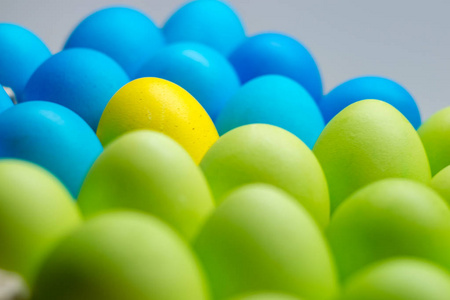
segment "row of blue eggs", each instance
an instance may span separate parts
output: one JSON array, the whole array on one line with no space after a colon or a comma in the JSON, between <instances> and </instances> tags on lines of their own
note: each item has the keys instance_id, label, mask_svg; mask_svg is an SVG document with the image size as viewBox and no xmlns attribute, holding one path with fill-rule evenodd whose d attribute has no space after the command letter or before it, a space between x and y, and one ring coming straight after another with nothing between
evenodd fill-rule
<instances>
[{"instance_id":1,"label":"row of blue eggs","mask_svg":"<svg viewBox=\"0 0 450 300\"><path fill-rule=\"evenodd\" d=\"M94 132L103 110L113 94L125 84L135 78L152 76L167 79L183 87L199 101L214 121L220 134L242 125L252 123L269 123L291 131L311 148L327 122L347 105L360 100L374 98L388 102L402 112L416 129L420 124L420 114L413 98L403 87L388 79L377 77L362 77L345 82L324 96L319 69L309 51L296 40L284 34L264 33L247 38L239 18L229 6L218 0L197 0L187 4L172 15L161 30L144 14L134 9L123 7L106 8L90 15L77 26L68 39L64 50L52 56L47 47L34 34L20 26L0 23L0 84L13 88L20 104L14 106L4 91L0 91L0 134L0 157L14 157L32 161L48 169L64 182L75 198L83 180L92 163L103 149Z\"/></svg>"}]
</instances>

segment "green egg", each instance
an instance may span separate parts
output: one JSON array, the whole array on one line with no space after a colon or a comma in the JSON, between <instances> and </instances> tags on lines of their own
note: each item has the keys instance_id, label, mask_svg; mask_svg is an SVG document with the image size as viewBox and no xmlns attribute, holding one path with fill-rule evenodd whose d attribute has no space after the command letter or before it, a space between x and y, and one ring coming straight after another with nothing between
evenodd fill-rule
<instances>
[{"instance_id":1,"label":"green egg","mask_svg":"<svg viewBox=\"0 0 450 300\"><path fill-rule=\"evenodd\" d=\"M88 221L80 228L71 234L58 245L45 262L39 274L32 300L104 300L121 300L128 299L151 300L182 300L191 299L200 300L209 299L205 281L200 267L191 250L179 235L167 225L155 217L136 212L110 212L98 216Z\"/></svg>"},{"instance_id":2,"label":"green egg","mask_svg":"<svg viewBox=\"0 0 450 300\"><path fill-rule=\"evenodd\" d=\"M425 261L412 258L398 258L381 262L365 269L354 276L345 287L343 292L339 300L446 300L450 299L450 275L448 271L437 265Z\"/></svg>"},{"instance_id":3,"label":"green egg","mask_svg":"<svg viewBox=\"0 0 450 300\"><path fill-rule=\"evenodd\" d=\"M329 299L337 292L337 283L334 266L327 243L320 229L306 210L292 197L281 189L265 184L251 184L236 189L228 195L207 221L194 242L194 247L203 265L209 281L211 292L216 300L220 300L255 291L272 290L310 299Z\"/></svg>"},{"instance_id":4,"label":"green egg","mask_svg":"<svg viewBox=\"0 0 450 300\"><path fill-rule=\"evenodd\" d=\"M0 269L15 272L24 277L28 284L32 285L37 271L44 258L60 238L78 226L81 222L80 214L70 194L60 182L52 175L42 168L28 162L17 160L0 160Z\"/></svg>"},{"instance_id":5,"label":"green egg","mask_svg":"<svg viewBox=\"0 0 450 300\"><path fill-rule=\"evenodd\" d=\"M433 177L431 183L431 187L439 193L444 200L446 200L447 204L450 206L450 166L447 166L438 173Z\"/></svg>"},{"instance_id":6,"label":"green egg","mask_svg":"<svg viewBox=\"0 0 450 300\"><path fill-rule=\"evenodd\" d=\"M428 184L431 178L429 165L424 148L416 131L405 117L391 105L379 100L363 100L350 105L333 118L327 125L317 141L313 150L321 164L327 179L330 193L331 211L333 212L339 204L353 192L370 183L382 179L392 177L414 179Z\"/></svg>"},{"instance_id":7,"label":"green egg","mask_svg":"<svg viewBox=\"0 0 450 300\"><path fill-rule=\"evenodd\" d=\"M357 271L374 262L397 256L416 256L431 260L450 269L450 210L443 199L433 190L429 187L416 181L404 179L387 179L373 183L363 188L352 195L336 210L327 229L327 235L342 281L346 280Z\"/></svg>"},{"instance_id":8,"label":"green egg","mask_svg":"<svg viewBox=\"0 0 450 300\"><path fill-rule=\"evenodd\" d=\"M450 164L450 154L449 156L450 148L450 107L441 110L432 116L425 122L421 126L418 130L418 134L419 134L427 153L431 169L432 175L436 174L441 170Z\"/></svg>"},{"instance_id":9,"label":"green egg","mask_svg":"<svg viewBox=\"0 0 450 300\"><path fill-rule=\"evenodd\" d=\"M217 203L222 202L224 195L233 189L245 184L261 182L274 185L284 190L293 196L306 208L322 228L329 222L329 198L326 180L320 165L311 150L296 136L285 130L275 126L263 124L253 124L239 127L223 135L207 152L200 165L208 181Z\"/></svg>"},{"instance_id":10,"label":"green egg","mask_svg":"<svg viewBox=\"0 0 450 300\"><path fill-rule=\"evenodd\" d=\"M231 298L230 300L302 300L299 298L288 295L271 292L262 292L264 293L258 292L260 293L252 293L241 296Z\"/></svg>"},{"instance_id":11,"label":"green egg","mask_svg":"<svg viewBox=\"0 0 450 300\"><path fill-rule=\"evenodd\" d=\"M214 208L214 203L205 178L200 169L182 147L169 137L161 133L147 130L140 130L131 132L122 136L110 144L98 158L92 167L86 178L79 195L78 203L83 214L89 217L106 210L121 208L134 209L149 213L161 218L179 231L187 240L193 237L204 220Z\"/></svg>"}]
</instances>

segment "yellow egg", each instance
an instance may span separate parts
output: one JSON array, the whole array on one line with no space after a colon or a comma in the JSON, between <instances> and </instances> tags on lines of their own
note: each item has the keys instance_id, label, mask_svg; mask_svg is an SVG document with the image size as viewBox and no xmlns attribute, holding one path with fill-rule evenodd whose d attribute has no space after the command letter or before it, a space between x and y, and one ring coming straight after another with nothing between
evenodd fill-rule
<instances>
[{"instance_id":1,"label":"yellow egg","mask_svg":"<svg viewBox=\"0 0 450 300\"><path fill-rule=\"evenodd\" d=\"M167 80L156 78L141 78L130 82L124 86L111 98L102 115L97 130L97 135L104 146L122 134L132 130L143 129L152 129L166 134L174 139L188 151L195 162L199 163L206 152L218 138L218 133L211 119L197 100L181 87Z\"/></svg>"}]
</instances>

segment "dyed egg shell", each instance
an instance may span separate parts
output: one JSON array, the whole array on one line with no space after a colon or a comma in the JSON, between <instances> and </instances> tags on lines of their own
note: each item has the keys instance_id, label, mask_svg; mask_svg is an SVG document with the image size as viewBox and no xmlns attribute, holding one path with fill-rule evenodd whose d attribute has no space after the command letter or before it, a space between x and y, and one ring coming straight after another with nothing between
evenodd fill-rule
<instances>
[{"instance_id":1,"label":"dyed egg shell","mask_svg":"<svg viewBox=\"0 0 450 300\"><path fill-rule=\"evenodd\" d=\"M0 113L13 106L13 102L12 101L4 89L0 86Z\"/></svg>"},{"instance_id":2,"label":"dyed egg shell","mask_svg":"<svg viewBox=\"0 0 450 300\"><path fill-rule=\"evenodd\" d=\"M218 51L224 55L227 55L246 39L245 31L239 18L230 6L221 1L201 0L196 0L188 3L177 10L166 22L163 28L163 32L168 43L185 42L195 42L204 44Z\"/></svg>"},{"instance_id":3,"label":"dyed egg shell","mask_svg":"<svg viewBox=\"0 0 450 300\"><path fill-rule=\"evenodd\" d=\"M323 96L322 83L320 73L315 61L309 52L304 46L294 39L286 35L274 33L263 33L249 38L245 41L229 56L229 60L235 68L243 84L259 76L273 74L282 75L290 78L296 81L304 87L317 102Z\"/></svg>"},{"instance_id":4,"label":"dyed egg shell","mask_svg":"<svg viewBox=\"0 0 450 300\"><path fill-rule=\"evenodd\" d=\"M239 78L227 59L218 52L204 45L193 43L177 43L164 48L155 55L141 68L136 77L156 77L168 80L180 86L190 93L203 107L208 113L211 119L215 120L218 114L226 103L234 94L240 86Z\"/></svg>"},{"instance_id":5,"label":"dyed egg shell","mask_svg":"<svg viewBox=\"0 0 450 300\"><path fill-rule=\"evenodd\" d=\"M434 176L431 181L431 187L435 190L442 196L444 200L446 200L448 205L450 206L450 166L447 166Z\"/></svg>"},{"instance_id":6,"label":"dyed egg shell","mask_svg":"<svg viewBox=\"0 0 450 300\"><path fill-rule=\"evenodd\" d=\"M194 235L214 207L214 203L205 178L203 174L187 152L177 143L163 134L156 131L140 130L125 134L111 143L99 157L90 170L85 180L78 199L78 203L82 212L86 217L90 217L102 211L121 208L134 209L147 212L159 217L171 225L185 237L189 239Z\"/></svg>"},{"instance_id":7,"label":"dyed egg shell","mask_svg":"<svg viewBox=\"0 0 450 300\"><path fill-rule=\"evenodd\" d=\"M289 78L277 75L266 75L254 79L245 84L232 98L225 107L216 122L216 124L219 134L222 135L235 128L244 125L256 123L264 123L277 126L287 130L294 134L304 142L311 149L324 127L323 118L314 100L306 90L296 82Z\"/></svg>"},{"instance_id":8,"label":"dyed egg shell","mask_svg":"<svg viewBox=\"0 0 450 300\"><path fill-rule=\"evenodd\" d=\"M66 108L55 103L39 101L17 104L0 115L0 158L16 158L30 161L47 169L63 182L72 195L76 198L86 175L89 169L97 157L102 151L102 145L92 130L78 115Z\"/></svg>"},{"instance_id":9,"label":"dyed egg shell","mask_svg":"<svg viewBox=\"0 0 450 300\"><path fill-rule=\"evenodd\" d=\"M19 101L22 97L22 93L29 79L34 72L45 60L52 55L46 45L33 33L21 26L13 24L0 23L0 85L7 86L13 89Z\"/></svg>"},{"instance_id":10,"label":"dyed egg shell","mask_svg":"<svg viewBox=\"0 0 450 300\"><path fill-rule=\"evenodd\" d=\"M287 131L275 126L263 124L254 124L239 127L223 135L211 148L205 156L200 165L207 179L216 202L221 203L225 195L232 190L245 184L261 182L274 185L286 191L298 200L311 214L322 228L329 222L329 200L327 184L321 166L309 148L299 139Z\"/></svg>"},{"instance_id":11,"label":"dyed egg shell","mask_svg":"<svg viewBox=\"0 0 450 300\"><path fill-rule=\"evenodd\" d=\"M416 129L420 126L421 122L420 112L415 101L406 89L397 83L386 78L371 76L373 77L359 77L345 82L335 88L326 95L319 101L319 105L325 120L325 122L329 122L333 117L346 107L351 104L360 100L373 99L384 101L392 105L404 115Z\"/></svg>"},{"instance_id":12,"label":"dyed egg shell","mask_svg":"<svg viewBox=\"0 0 450 300\"><path fill-rule=\"evenodd\" d=\"M399 258L382 262L374 265L357 274L346 286L339 300L381 300L413 300L417 299L438 300L445 300L450 299L450 274L444 269L438 266L428 262L412 258Z\"/></svg>"},{"instance_id":13,"label":"dyed egg shell","mask_svg":"<svg viewBox=\"0 0 450 300\"><path fill-rule=\"evenodd\" d=\"M94 49L103 53L111 57L126 71L130 78L134 78L138 69L160 49L165 45L164 38L161 31L146 15L139 11L128 7L109 7L98 11L92 14L82 21L74 30L66 42L65 49L78 47Z\"/></svg>"},{"instance_id":14,"label":"dyed egg shell","mask_svg":"<svg viewBox=\"0 0 450 300\"><path fill-rule=\"evenodd\" d=\"M0 269L19 273L31 287L43 260L59 239L76 227L81 221L79 212L69 193L59 181L47 171L31 163L19 160L1 159L0 164L0 238L1 242L0 253Z\"/></svg>"},{"instance_id":15,"label":"dyed egg shell","mask_svg":"<svg viewBox=\"0 0 450 300\"><path fill-rule=\"evenodd\" d=\"M276 293L270 293L266 292L268 293L251 293L246 295L235 297L229 300L300 300L300 298L284 294Z\"/></svg>"},{"instance_id":16,"label":"dyed egg shell","mask_svg":"<svg viewBox=\"0 0 450 300\"><path fill-rule=\"evenodd\" d=\"M418 129L418 133L422 141L428 156L432 175L436 174L441 170L450 164L450 156L448 155L450 150L450 107L448 107L439 111L432 116Z\"/></svg>"},{"instance_id":17,"label":"dyed egg shell","mask_svg":"<svg viewBox=\"0 0 450 300\"><path fill-rule=\"evenodd\" d=\"M195 299L202 300L209 299L206 286L201 269L190 249L171 228L156 218L135 212L116 212L99 216L88 221L81 227L65 238L48 257L40 271L34 291L33 300L79 299L92 300L104 299L115 300L131 299L154 300Z\"/></svg>"},{"instance_id":18,"label":"dyed egg shell","mask_svg":"<svg viewBox=\"0 0 450 300\"><path fill-rule=\"evenodd\" d=\"M370 264L393 257L406 256L421 257L435 262L450 269L450 209L439 195L429 187L416 181L403 179L386 179L366 186L349 197L335 212L327 229L327 235L342 281L346 281L349 277Z\"/></svg>"},{"instance_id":19,"label":"dyed egg shell","mask_svg":"<svg viewBox=\"0 0 450 300\"><path fill-rule=\"evenodd\" d=\"M201 105L185 90L179 86L167 80L156 78L141 78L128 83L117 92L108 104L103 113L98 127L97 134L102 144L106 145L119 136L129 131L139 129L150 129L161 132L171 137L187 150L196 163L199 163L205 153L218 138L217 131L211 119Z\"/></svg>"},{"instance_id":20,"label":"dyed egg shell","mask_svg":"<svg viewBox=\"0 0 450 300\"><path fill-rule=\"evenodd\" d=\"M392 177L414 179L426 183L431 179L428 161L424 148L417 133L405 117L397 110L386 102L375 100L365 100L354 103L343 110L328 123L316 142L313 151L321 164L326 176L330 193L331 207L332 213L343 200L356 190L372 182L382 179Z\"/></svg>"},{"instance_id":21,"label":"dyed egg shell","mask_svg":"<svg viewBox=\"0 0 450 300\"><path fill-rule=\"evenodd\" d=\"M336 293L337 288L334 265L326 242L319 228L307 211L293 198L278 188L263 184L252 184L237 189L229 194L223 202L213 213L201 230L194 243L194 247L205 269L214 299L223 299L257 290L273 290L295 295L309 299L329 299Z\"/></svg>"},{"instance_id":22,"label":"dyed egg shell","mask_svg":"<svg viewBox=\"0 0 450 300\"><path fill-rule=\"evenodd\" d=\"M51 57L40 66L32 76L25 89L23 97L23 101L44 100L60 104L72 110L82 117L89 125L92 129L96 130L99 120L104 109L111 97L124 85L129 81L128 77L121 67L113 60L104 54L90 49L77 48L63 51Z\"/></svg>"}]
</instances>

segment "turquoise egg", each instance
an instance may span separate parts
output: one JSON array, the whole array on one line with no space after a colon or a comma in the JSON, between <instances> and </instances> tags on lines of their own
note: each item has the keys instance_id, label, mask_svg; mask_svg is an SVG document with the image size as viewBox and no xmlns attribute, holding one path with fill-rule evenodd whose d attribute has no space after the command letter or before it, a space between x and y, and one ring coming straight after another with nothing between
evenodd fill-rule
<instances>
[{"instance_id":1,"label":"turquoise egg","mask_svg":"<svg viewBox=\"0 0 450 300\"><path fill-rule=\"evenodd\" d=\"M0 86L0 113L12 106L13 106L13 102L12 101L4 89Z\"/></svg>"}]
</instances>

